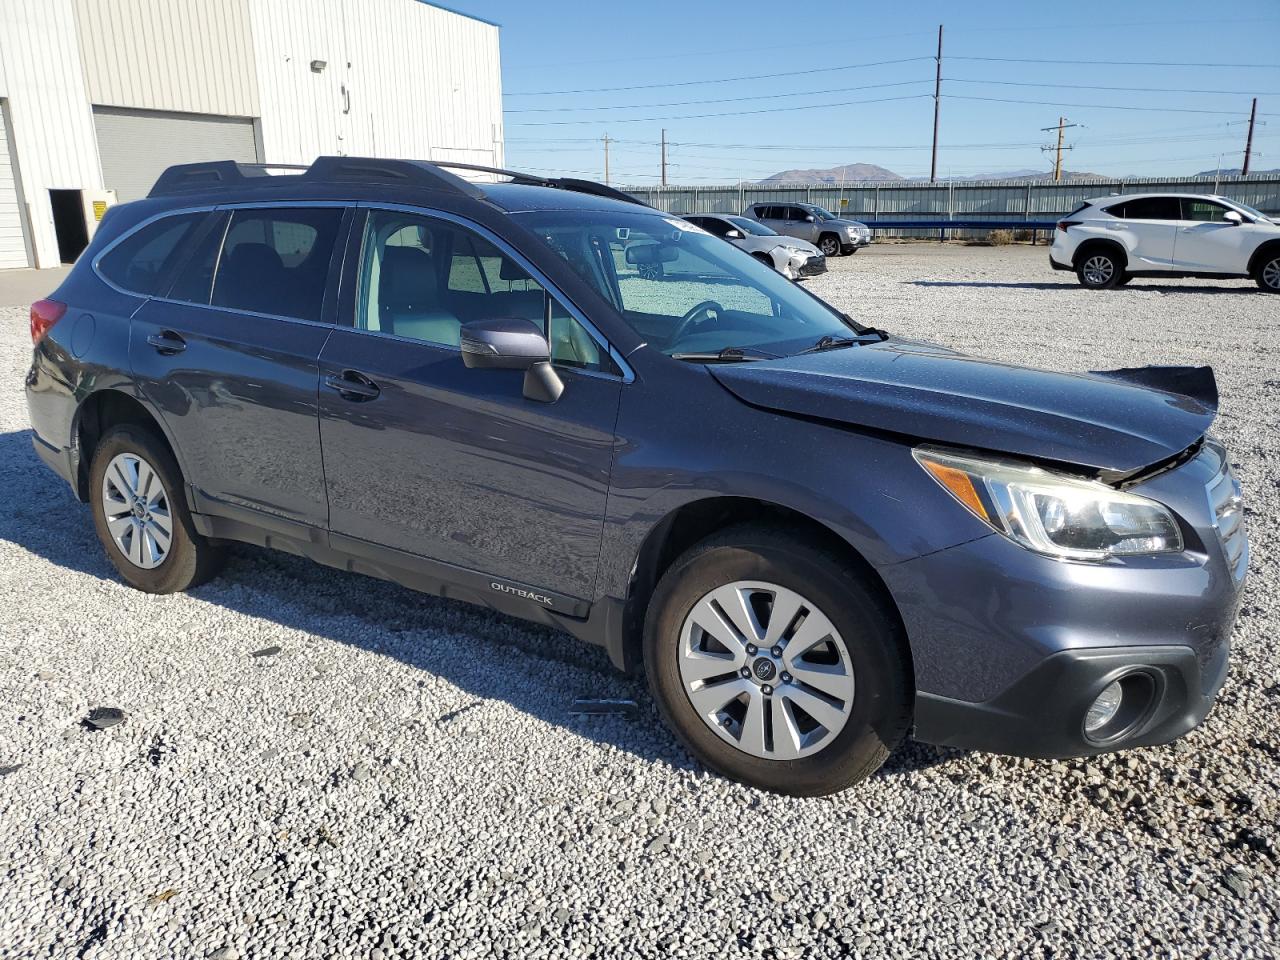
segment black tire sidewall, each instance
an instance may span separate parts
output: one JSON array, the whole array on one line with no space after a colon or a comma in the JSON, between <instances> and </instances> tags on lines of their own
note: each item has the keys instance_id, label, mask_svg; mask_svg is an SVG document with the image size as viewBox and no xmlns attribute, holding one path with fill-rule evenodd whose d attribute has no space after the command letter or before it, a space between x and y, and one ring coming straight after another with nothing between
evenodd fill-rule
<instances>
[{"instance_id":1,"label":"black tire sidewall","mask_svg":"<svg viewBox=\"0 0 1280 960\"><path fill-rule=\"evenodd\" d=\"M699 760L718 773L771 791L795 795L821 795L843 789L875 771L906 733L911 711L909 668L897 619L860 577L817 550L770 535L740 537L732 542L710 540L679 558L660 581L646 616L644 658L651 689L664 718ZM852 715L832 742L816 754L790 761L758 759L738 750L714 733L696 713L685 694L677 660L680 629L692 606L715 587L738 580L761 580L794 589L821 609L843 637L853 666L855 689Z\"/></svg>"},{"instance_id":2,"label":"black tire sidewall","mask_svg":"<svg viewBox=\"0 0 1280 960\"><path fill-rule=\"evenodd\" d=\"M217 550L196 533L186 504L181 471L166 444L151 431L139 425L125 424L110 429L101 439L94 452L90 472L89 494L95 529L113 566L128 584L144 592L165 593L182 591L206 578L211 571ZM123 453L134 453L146 461L156 473L164 488L173 521L173 531L169 553L159 565L151 569L138 568L123 554L108 531L102 500L102 482L107 467L114 458Z\"/></svg>"}]
</instances>

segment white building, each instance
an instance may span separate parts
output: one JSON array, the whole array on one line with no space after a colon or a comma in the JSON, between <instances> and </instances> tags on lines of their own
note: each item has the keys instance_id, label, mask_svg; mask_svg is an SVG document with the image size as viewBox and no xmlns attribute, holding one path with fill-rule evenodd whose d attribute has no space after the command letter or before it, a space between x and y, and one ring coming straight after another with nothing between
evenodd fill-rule
<instances>
[{"instance_id":1,"label":"white building","mask_svg":"<svg viewBox=\"0 0 1280 960\"><path fill-rule=\"evenodd\" d=\"M416 0L0 0L0 268L56 266L80 253L111 190L121 203L144 196L160 172L170 164L215 158L304 165L322 153L440 159L499 166L504 162L498 26Z\"/></svg>"}]
</instances>

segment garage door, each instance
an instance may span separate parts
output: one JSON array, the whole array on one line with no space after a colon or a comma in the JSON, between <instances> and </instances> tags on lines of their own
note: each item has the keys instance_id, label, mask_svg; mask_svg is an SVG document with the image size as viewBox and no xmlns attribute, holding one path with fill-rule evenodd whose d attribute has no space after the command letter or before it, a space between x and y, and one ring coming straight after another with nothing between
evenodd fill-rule
<instances>
[{"instance_id":1,"label":"garage door","mask_svg":"<svg viewBox=\"0 0 1280 960\"><path fill-rule=\"evenodd\" d=\"M28 267L28 261L22 226L22 213L11 158L11 142L6 128L4 102L0 100L0 269Z\"/></svg>"},{"instance_id":2,"label":"garage door","mask_svg":"<svg viewBox=\"0 0 1280 960\"><path fill-rule=\"evenodd\" d=\"M258 160L252 119L150 111L94 106L93 111L105 188L116 191L119 202L124 202L144 197L164 170L174 164L215 160L254 162Z\"/></svg>"}]
</instances>

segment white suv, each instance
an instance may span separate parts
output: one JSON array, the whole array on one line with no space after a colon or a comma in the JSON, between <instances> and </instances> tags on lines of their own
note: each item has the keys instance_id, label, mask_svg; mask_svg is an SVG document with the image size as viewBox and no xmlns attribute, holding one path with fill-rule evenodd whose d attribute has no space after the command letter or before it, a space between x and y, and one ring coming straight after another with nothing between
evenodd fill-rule
<instances>
[{"instance_id":1,"label":"white suv","mask_svg":"<svg viewBox=\"0 0 1280 960\"><path fill-rule=\"evenodd\" d=\"M1088 200L1057 224L1050 253L1052 268L1075 271L1082 286L1099 289L1121 286L1133 277L1253 277L1262 290L1280 294L1280 222L1244 204L1218 196L1165 194L1136 194Z\"/></svg>"}]
</instances>

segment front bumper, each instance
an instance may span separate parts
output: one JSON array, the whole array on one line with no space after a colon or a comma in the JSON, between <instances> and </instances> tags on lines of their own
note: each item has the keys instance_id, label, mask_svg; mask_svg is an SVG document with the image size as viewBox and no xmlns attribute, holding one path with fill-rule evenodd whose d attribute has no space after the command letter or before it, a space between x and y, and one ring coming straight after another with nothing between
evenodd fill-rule
<instances>
[{"instance_id":1,"label":"front bumper","mask_svg":"<svg viewBox=\"0 0 1280 960\"><path fill-rule=\"evenodd\" d=\"M825 255L818 254L809 257L801 261L795 269L796 276L804 278L816 276L826 273L828 269L827 261Z\"/></svg>"},{"instance_id":2,"label":"front bumper","mask_svg":"<svg viewBox=\"0 0 1280 960\"><path fill-rule=\"evenodd\" d=\"M1192 460L1130 488L1168 506L1181 521L1184 553L1092 563L1066 562L1035 554L995 533L880 570L901 614L910 643L916 679L916 738L927 742L1018 755L1045 757L1081 756L1170 741L1196 726L1208 713L1228 669L1229 645L1248 568L1247 538L1234 504L1225 451L1210 439ZM1089 706L1107 684L1132 670L1149 694L1149 709L1113 737L1099 742L1084 736L1083 719Z\"/></svg>"},{"instance_id":3,"label":"front bumper","mask_svg":"<svg viewBox=\"0 0 1280 960\"><path fill-rule=\"evenodd\" d=\"M928 694L916 695L914 738L924 742L1027 757L1060 758L1094 755L1119 749L1168 743L1199 725L1209 713L1229 668L1229 643L1223 641L1204 665L1193 648L1184 646L1120 647L1063 651L1048 658L1012 686L990 700L974 703ZM1113 680L1134 673L1150 678L1150 701L1135 705L1135 718L1108 740L1094 741L1084 733L1083 720L1091 703Z\"/></svg>"}]
</instances>

